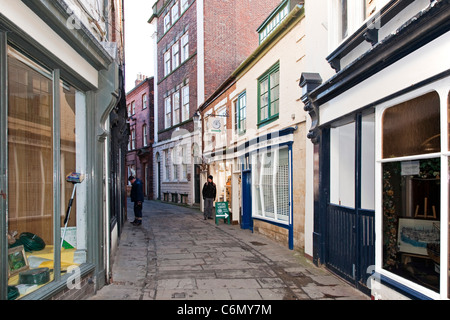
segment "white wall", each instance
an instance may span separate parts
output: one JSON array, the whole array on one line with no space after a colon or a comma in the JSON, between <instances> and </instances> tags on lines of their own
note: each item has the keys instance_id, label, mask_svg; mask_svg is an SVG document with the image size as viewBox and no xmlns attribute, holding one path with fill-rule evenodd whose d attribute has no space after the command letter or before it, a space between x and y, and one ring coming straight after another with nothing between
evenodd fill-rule
<instances>
[{"instance_id":1,"label":"white wall","mask_svg":"<svg viewBox=\"0 0 450 320\"><path fill-rule=\"evenodd\" d=\"M1 13L7 18L12 21L26 33L39 43L45 44L46 49L56 56L69 66L73 68L80 76L96 87L98 87L98 71L94 68L83 58L66 42L61 38L42 20L20 0L0 0Z\"/></svg>"}]
</instances>

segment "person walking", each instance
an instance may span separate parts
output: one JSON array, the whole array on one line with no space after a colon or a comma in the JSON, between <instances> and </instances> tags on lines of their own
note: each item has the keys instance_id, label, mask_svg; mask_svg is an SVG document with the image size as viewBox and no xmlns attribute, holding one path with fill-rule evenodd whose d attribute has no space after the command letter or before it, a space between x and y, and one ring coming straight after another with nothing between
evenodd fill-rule
<instances>
[{"instance_id":1,"label":"person walking","mask_svg":"<svg viewBox=\"0 0 450 320\"><path fill-rule=\"evenodd\" d=\"M204 220L208 219L212 219L213 204L216 198L216 186L214 182L213 181L213 177L214 176L210 175L207 180L207 181L204 186L202 191L202 195L204 200Z\"/></svg>"},{"instance_id":2,"label":"person walking","mask_svg":"<svg viewBox=\"0 0 450 320\"><path fill-rule=\"evenodd\" d=\"M142 211L144 199L143 188L142 182L138 179L137 180L134 176L130 176L129 179L132 185L130 196L131 200L134 204L134 210L135 220L131 222L134 226L140 226L142 223Z\"/></svg>"}]
</instances>

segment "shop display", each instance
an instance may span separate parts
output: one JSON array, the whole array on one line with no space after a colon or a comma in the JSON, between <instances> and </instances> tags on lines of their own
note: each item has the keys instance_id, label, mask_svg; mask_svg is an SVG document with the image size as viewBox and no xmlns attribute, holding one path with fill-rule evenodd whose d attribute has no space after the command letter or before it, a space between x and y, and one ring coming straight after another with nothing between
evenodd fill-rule
<instances>
[{"instance_id":1,"label":"shop display","mask_svg":"<svg viewBox=\"0 0 450 320\"><path fill-rule=\"evenodd\" d=\"M21 284L32 285L41 285L47 283L50 279L50 269L48 268L39 268L35 269L29 270L19 273L19 283Z\"/></svg>"},{"instance_id":2,"label":"shop display","mask_svg":"<svg viewBox=\"0 0 450 320\"><path fill-rule=\"evenodd\" d=\"M13 276L21 271L29 269L29 265L27 259L23 245L21 245L16 247L10 248L8 252L8 256L9 276Z\"/></svg>"},{"instance_id":3,"label":"shop display","mask_svg":"<svg viewBox=\"0 0 450 320\"><path fill-rule=\"evenodd\" d=\"M38 236L35 234L27 232L25 232L20 234L19 238L24 247L26 252L40 251L44 249L46 245L43 239Z\"/></svg>"},{"instance_id":4,"label":"shop display","mask_svg":"<svg viewBox=\"0 0 450 320\"><path fill-rule=\"evenodd\" d=\"M383 164L383 200L384 222L384 267L388 270L410 280L435 291L439 290L440 257L439 259L440 244L440 158L424 159L412 161L394 162Z\"/></svg>"},{"instance_id":5,"label":"shop display","mask_svg":"<svg viewBox=\"0 0 450 320\"><path fill-rule=\"evenodd\" d=\"M17 299L20 295L19 291L16 287L12 286L8 286L8 300L13 300Z\"/></svg>"}]
</instances>

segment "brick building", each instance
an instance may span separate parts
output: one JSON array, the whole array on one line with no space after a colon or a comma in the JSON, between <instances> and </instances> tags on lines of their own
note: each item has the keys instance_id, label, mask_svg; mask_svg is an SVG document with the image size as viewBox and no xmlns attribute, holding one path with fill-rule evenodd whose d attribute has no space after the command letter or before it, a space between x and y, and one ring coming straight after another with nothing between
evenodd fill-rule
<instances>
[{"instance_id":1,"label":"brick building","mask_svg":"<svg viewBox=\"0 0 450 320\"><path fill-rule=\"evenodd\" d=\"M154 116L153 112L154 106L154 81L153 77L146 77L140 74L137 78L136 85L131 91L127 93L127 99L128 120L130 127L130 136L128 146L128 150L126 158L127 177L134 175L143 182L144 190L144 195L150 199L153 199L153 155L152 146L154 138Z\"/></svg>"},{"instance_id":2,"label":"brick building","mask_svg":"<svg viewBox=\"0 0 450 320\"><path fill-rule=\"evenodd\" d=\"M261 0L256 7L248 0L235 2L194 0L174 0L170 1L158 0L153 7L153 14L148 22L156 25L156 41L155 110L155 142L153 146L155 178L154 180L155 198L168 201L193 205L200 203L201 144L200 130L194 120L198 108L228 77L236 68L259 45L257 27L280 2L279 0Z\"/></svg>"}]
</instances>

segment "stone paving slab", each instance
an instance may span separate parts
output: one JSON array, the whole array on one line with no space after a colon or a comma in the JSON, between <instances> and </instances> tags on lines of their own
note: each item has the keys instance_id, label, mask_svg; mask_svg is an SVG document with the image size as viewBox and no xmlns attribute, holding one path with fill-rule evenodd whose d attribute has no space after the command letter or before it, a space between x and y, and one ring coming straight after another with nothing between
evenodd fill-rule
<instances>
[{"instance_id":1,"label":"stone paving slab","mask_svg":"<svg viewBox=\"0 0 450 320\"><path fill-rule=\"evenodd\" d=\"M144 222L139 228L125 222L118 249L113 259L112 274L112 284L104 287L90 300L328 300L368 300L369 297L360 292L323 268L318 268L303 256L301 252L291 250L259 234L244 230L237 226L222 224L216 225L214 220L204 220L201 212L196 209L153 201L146 201L143 210ZM132 214L132 206L128 202L128 212ZM129 214L128 220L135 219Z\"/></svg>"}]
</instances>

